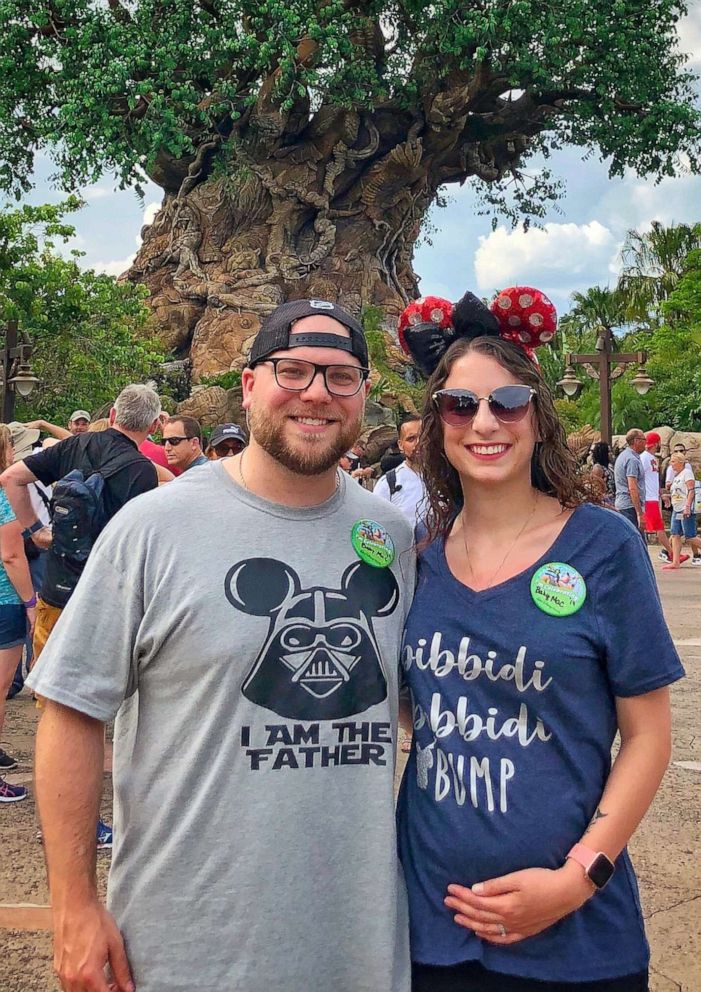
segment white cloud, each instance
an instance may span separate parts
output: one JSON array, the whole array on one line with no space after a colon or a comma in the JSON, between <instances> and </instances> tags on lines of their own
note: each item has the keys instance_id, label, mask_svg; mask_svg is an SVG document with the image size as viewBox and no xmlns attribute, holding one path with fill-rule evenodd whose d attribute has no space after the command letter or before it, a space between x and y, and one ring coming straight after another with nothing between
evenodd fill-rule
<instances>
[{"instance_id":1,"label":"white cloud","mask_svg":"<svg viewBox=\"0 0 701 992\"><path fill-rule=\"evenodd\" d=\"M526 232L521 229L510 230L501 226L487 236L480 236L474 263L478 286L482 292L490 292L516 282L543 287L548 286L551 291L566 288L569 293L583 278L588 281L590 269L605 269L616 249L616 239L611 231L597 220L583 224L567 223L563 224L547 223L543 229L533 228Z\"/></svg>"},{"instance_id":2,"label":"white cloud","mask_svg":"<svg viewBox=\"0 0 701 992\"><path fill-rule=\"evenodd\" d=\"M161 206L160 201L153 201L148 203L144 211L143 221L144 225L148 225L152 224Z\"/></svg>"},{"instance_id":3,"label":"white cloud","mask_svg":"<svg viewBox=\"0 0 701 992\"><path fill-rule=\"evenodd\" d=\"M691 12L679 22L678 29L681 51L688 55L688 67L701 68L701 9L698 5L693 8Z\"/></svg>"},{"instance_id":4,"label":"white cloud","mask_svg":"<svg viewBox=\"0 0 701 992\"><path fill-rule=\"evenodd\" d=\"M134 260L135 254L133 253L124 259L105 262L96 262L90 266L98 273L109 275L117 277L121 275L130 267Z\"/></svg>"},{"instance_id":5,"label":"white cloud","mask_svg":"<svg viewBox=\"0 0 701 992\"><path fill-rule=\"evenodd\" d=\"M81 199L88 203L93 201L110 197L115 195L115 191L105 187L98 186L84 187L78 192Z\"/></svg>"}]
</instances>

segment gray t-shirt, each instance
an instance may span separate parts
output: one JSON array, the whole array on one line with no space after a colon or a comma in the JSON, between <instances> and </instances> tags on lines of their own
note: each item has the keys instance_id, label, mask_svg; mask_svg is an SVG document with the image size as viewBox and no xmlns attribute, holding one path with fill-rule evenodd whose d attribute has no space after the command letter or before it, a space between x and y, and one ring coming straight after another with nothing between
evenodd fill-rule
<instances>
[{"instance_id":1,"label":"gray t-shirt","mask_svg":"<svg viewBox=\"0 0 701 992\"><path fill-rule=\"evenodd\" d=\"M339 474L339 487L332 499L317 507L288 508L260 499L233 482L219 460L128 504L100 536L79 584L28 682L38 693L105 722L116 716L114 767L114 846L107 901L123 932L138 992L407 992L410 986L407 913L403 880L396 856L393 794L400 645L414 582L412 530L401 512ZM359 560L351 543L351 527L362 518L383 526L396 544L396 555L390 568L376 568Z\"/></svg>"},{"instance_id":2,"label":"gray t-shirt","mask_svg":"<svg viewBox=\"0 0 701 992\"><path fill-rule=\"evenodd\" d=\"M645 479L644 468L640 456L628 446L618 456L614 465L614 474L616 489L615 505L618 510L634 508L628 488L628 477L634 477L638 484L641 508L644 508L645 500Z\"/></svg>"}]
</instances>

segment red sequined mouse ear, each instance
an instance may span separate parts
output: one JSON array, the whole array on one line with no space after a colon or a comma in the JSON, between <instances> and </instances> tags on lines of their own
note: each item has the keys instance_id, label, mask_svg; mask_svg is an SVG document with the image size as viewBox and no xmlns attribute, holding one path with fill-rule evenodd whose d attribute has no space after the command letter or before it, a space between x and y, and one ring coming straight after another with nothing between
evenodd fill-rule
<instances>
[{"instance_id":1,"label":"red sequined mouse ear","mask_svg":"<svg viewBox=\"0 0 701 992\"><path fill-rule=\"evenodd\" d=\"M426 324L432 324L438 329L447 330L452 328L452 322L453 304L448 300L434 296L426 296L411 302L400 315L398 325L398 336L400 344L405 353L411 356L412 351L407 342L406 331L411 328Z\"/></svg>"},{"instance_id":2,"label":"red sequined mouse ear","mask_svg":"<svg viewBox=\"0 0 701 992\"><path fill-rule=\"evenodd\" d=\"M501 336L529 350L546 344L553 340L557 327L557 312L549 298L541 291L531 287L517 286L502 290L491 303L490 309L499 322Z\"/></svg>"}]
</instances>

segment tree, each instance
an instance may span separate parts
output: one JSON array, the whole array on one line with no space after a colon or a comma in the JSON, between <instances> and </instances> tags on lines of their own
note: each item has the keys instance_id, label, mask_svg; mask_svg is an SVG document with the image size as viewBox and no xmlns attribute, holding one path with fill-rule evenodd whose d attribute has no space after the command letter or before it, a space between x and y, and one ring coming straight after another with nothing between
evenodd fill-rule
<instances>
[{"instance_id":1,"label":"tree","mask_svg":"<svg viewBox=\"0 0 701 992\"><path fill-rule=\"evenodd\" d=\"M517 216L539 216L558 187L545 170L529 180L528 161L570 143L608 159L613 176L629 167L642 174L672 175L681 152L698 168L699 112L693 106L693 82L677 45L676 24L686 9L680 0L560 0L553 4L520 0L209 0L4 0L0 4L0 180L7 189L26 187L37 150L52 153L62 184L70 190L109 171L129 185L145 173L166 192L161 212L149 228L130 274L151 290L151 304L170 344L183 354L191 347L195 375L216 374L236 363L266 313L287 297L331 297L359 313L362 306L379 306L390 319L418 292L411 255L427 210L445 184L470 180L480 185L488 205Z\"/></svg>"},{"instance_id":2,"label":"tree","mask_svg":"<svg viewBox=\"0 0 701 992\"><path fill-rule=\"evenodd\" d=\"M143 302L146 294L142 287L117 283L113 278L80 269L75 257L66 259L55 252L54 240L67 241L76 231L62 217L81 206L75 198L61 204L0 210L0 325L14 318L33 343L32 366L41 381L28 399L18 399L16 416L26 420L40 417L64 424L77 406L93 410L111 401L125 384L152 376L162 359L162 350L148 334L150 312Z\"/></svg>"},{"instance_id":3,"label":"tree","mask_svg":"<svg viewBox=\"0 0 701 992\"><path fill-rule=\"evenodd\" d=\"M659 221L653 221L650 230L643 233L633 230L628 232L622 251L623 267L617 289L628 318L648 326L658 323L662 315L660 307L675 289L682 275L688 254L694 249L701 248L701 222L693 225L679 224L666 227Z\"/></svg>"}]
</instances>

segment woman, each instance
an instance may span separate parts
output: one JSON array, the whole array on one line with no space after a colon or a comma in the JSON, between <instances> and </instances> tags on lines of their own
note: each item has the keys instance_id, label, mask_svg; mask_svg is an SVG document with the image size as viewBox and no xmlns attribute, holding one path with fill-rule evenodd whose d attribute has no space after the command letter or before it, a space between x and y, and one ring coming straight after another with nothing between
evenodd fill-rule
<instances>
[{"instance_id":1,"label":"woman","mask_svg":"<svg viewBox=\"0 0 701 992\"><path fill-rule=\"evenodd\" d=\"M421 456L430 505L429 533L420 556L416 597L407 622L403 663L413 702L414 746L402 786L398 810L400 850L409 892L415 992L642 992L647 989L648 952L635 879L625 846L653 799L670 757L669 684L684 675L663 617L652 569L639 535L625 519L590 503L544 381L525 351L496 336L453 342L430 377L423 417ZM618 729L621 750L611 770L610 748Z\"/></svg>"},{"instance_id":2,"label":"woman","mask_svg":"<svg viewBox=\"0 0 701 992\"><path fill-rule=\"evenodd\" d=\"M609 447L606 442L597 442L592 447L591 451L593 464L591 475L596 481L602 493L601 504L610 509L615 509L615 478L611 464Z\"/></svg>"},{"instance_id":3,"label":"woman","mask_svg":"<svg viewBox=\"0 0 701 992\"><path fill-rule=\"evenodd\" d=\"M36 617L36 598L24 548L21 526L17 520L4 491L0 488L0 730L0 738L4 724L6 697L21 656L28 629L31 636ZM10 428L2 423L0 427L0 473L13 463L13 449ZM11 803L23 800L28 795L25 787L10 784L0 777L0 803ZM0 748L0 774L17 766L17 761Z\"/></svg>"},{"instance_id":4,"label":"woman","mask_svg":"<svg viewBox=\"0 0 701 992\"><path fill-rule=\"evenodd\" d=\"M686 455L681 452L673 452L670 461L670 465L674 474L670 486L670 492L672 511L670 534L672 549L672 562L663 566L663 570L678 570L683 559L681 552L683 536L694 552L701 552L701 541L697 536L696 518L694 506L695 498L695 479L692 469L686 465Z\"/></svg>"}]
</instances>

